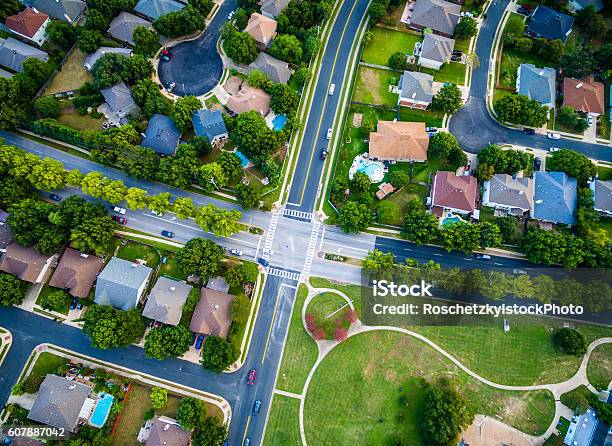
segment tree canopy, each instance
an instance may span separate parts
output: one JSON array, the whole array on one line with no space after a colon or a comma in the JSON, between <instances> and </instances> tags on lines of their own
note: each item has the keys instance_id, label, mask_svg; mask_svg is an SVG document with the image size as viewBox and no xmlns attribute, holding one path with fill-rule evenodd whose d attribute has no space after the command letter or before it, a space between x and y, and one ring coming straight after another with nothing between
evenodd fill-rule
<instances>
[{"instance_id":1,"label":"tree canopy","mask_svg":"<svg viewBox=\"0 0 612 446\"><path fill-rule=\"evenodd\" d=\"M90 338L93 346L100 349L108 349L121 347L125 347L140 340L144 334L145 326L139 309L135 308L127 311L119 310L107 305L94 305L87 310L83 331Z\"/></svg>"},{"instance_id":2,"label":"tree canopy","mask_svg":"<svg viewBox=\"0 0 612 446\"><path fill-rule=\"evenodd\" d=\"M204 368L212 370L219 373L226 369L238 359L240 352L234 347L233 343L215 335L212 335L207 337L204 343L202 358L202 364Z\"/></svg>"},{"instance_id":3,"label":"tree canopy","mask_svg":"<svg viewBox=\"0 0 612 446\"><path fill-rule=\"evenodd\" d=\"M177 262L180 269L187 274L196 274L201 276L203 280L207 280L217 274L220 263L224 256L225 250L220 246L209 240L200 238L195 238L188 241L182 249L177 252Z\"/></svg>"},{"instance_id":4,"label":"tree canopy","mask_svg":"<svg viewBox=\"0 0 612 446\"><path fill-rule=\"evenodd\" d=\"M535 100L523 95L515 94L511 95L506 95L496 100L494 104L494 109L498 117L502 121L533 127L541 127L547 122L548 116L548 107L541 105Z\"/></svg>"}]
</instances>

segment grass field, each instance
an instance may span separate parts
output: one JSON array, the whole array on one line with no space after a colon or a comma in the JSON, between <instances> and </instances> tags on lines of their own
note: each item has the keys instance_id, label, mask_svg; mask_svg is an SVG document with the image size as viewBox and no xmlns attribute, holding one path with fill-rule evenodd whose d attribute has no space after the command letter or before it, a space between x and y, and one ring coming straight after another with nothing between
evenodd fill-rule
<instances>
[{"instance_id":1,"label":"grass field","mask_svg":"<svg viewBox=\"0 0 612 446\"><path fill-rule=\"evenodd\" d=\"M388 107L394 107L397 105L398 95L389 91L389 85L393 84L397 85L400 73L386 70L370 68L361 66L359 68L358 77L356 82L352 100L358 102L376 105L385 105Z\"/></svg>"},{"instance_id":2,"label":"grass field","mask_svg":"<svg viewBox=\"0 0 612 446\"><path fill-rule=\"evenodd\" d=\"M439 82L448 82L453 83L459 85L464 85L465 81L465 77L466 65L461 63L454 62L450 62L443 65L440 70L436 70L427 68L420 68L419 71L433 75L434 81Z\"/></svg>"},{"instance_id":3,"label":"grass field","mask_svg":"<svg viewBox=\"0 0 612 446\"><path fill-rule=\"evenodd\" d=\"M400 220L394 223L397 226L401 225L404 221L404 216L408 209L408 205L410 201L416 198L425 204L425 201L429 191L428 187L415 184L409 184L387 198L383 201L389 201L395 203L399 208Z\"/></svg>"},{"instance_id":4,"label":"grass field","mask_svg":"<svg viewBox=\"0 0 612 446\"><path fill-rule=\"evenodd\" d=\"M350 323L344 319L347 307L337 312L340 308L346 305L346 301L336 293L327 292L316 296L310 302L307 308L306 314L314 316L317 326L323 328L328 339L334 339L334 335L336 328L341 327L345 329L349 329ZM332 317L332 313L335 313Z\"/></svg>"},{"instance_id":5,"label":"grass field","mask_svg":"<svg viewBox=\"0 0 612 446\"><path fill-rule=\"evenodd\" d=\"M412 54L415 43L422 40L422 36L417 33L396 31L391 29L375 26L371 30L374 36L372 41L366 46L363 52L362 61L373 64L387 66L390 56L397 52L401 52L405 54Z\"/></svg>"},{"instance_id":6,"label":"grass field","mask_svg":"<svg viewBox=\"0 0 612 446\"><path fill-rule=\"evenodd\" d=\"M569 392L562 394L560 398L561 403L562 403L568 407L573 410L575 409L573 402L575 401L575 397L581 395L587 398L591 393L589 389L586 386L582 385Z\"/></svg>"},{"instance_id":7,"label":"grass field","mask_svg":"<svg viewBox=\"0 0 612 446\"><path fill-rule=\"evenodd\" d=\"M62 92L79 89L84 83L93 81L93 76L84 68L85 54L81 52L77 47L73 52L68 58L45 91L43 95L50 95Z\"/></svg>"},{"instance_id":8,"label":"grass field","mask_svg":"<svg viewBox=\"0 0 612 446\"><path fill-rule=\"evenodd\" d=\"M78 130L102 130L101 124L106 120L102 115L100 118L95 118L88 114L82 115L78 114L69 101L63 101L60 113L57 119L57 121L64 125L71 127Z\"/></svg>"},{"instance_id":9,"label":"grass field","mask_svg":"<svg viewBox=\"0 0 612 446\"><path fill-rule=\"evenodd\" d=\"M47 374L55 373L59 367L69 363L68 359L47 352L43 352L38 357L33 367L31 372L24 382L24 388L27 393L35 393L38 389Z\"/></svg>"},{"instance_id":10,"label":"grass field","mask_svg":"<svg viewBox=\"0 0 612 446\"><path fill-rule=\"evenodd\" d=\"M294 446L301 445L299 426L299 410L300 400L277 394L274 394L270 411L263 444L266 446Z\"/></svg>"},{"instance_id":11,"label":"grass field","mask_svg":"<svg viewBox=\"0 0 612 446\"><path fill-rule=\"evenodd\" d=\"M420 444L419 421L423 396L418 379L423 378L433 382L443 377L450 378L457 387L459 392L467 398L476 412L493 416L529 434L542 434L553 419L554 405L552 395L547 392L516 392L500 391L480 383L467 375L445 358L418 340L403 334L390 332L376 332L357 335L343 342L330 353L316 371L306 396L305 405L305 424L306 436L309 443L342 445L365 444L387 445L404 444ZM400 397L405 397L406 407L400 408ZM404 413L403 417L397 416L401 408Z\"/></svg>"},{"instance_id":12,"label":"grass field","mask_svg":"<svg viewBox=\"0 0 612 446\"><path fill-rule=\"evenodd\" d=\"M590 383L597 389L607 389L612 379L612 344L605 344L596 348L591 354L587 368L587 376Z\"/></svg>"},{"instance_id":13,"label":"grass field","mask_svg":"<svg viewBox=\"0 0 612 446\"><path fill-rule=\"evenodd\" d=\"M138 242L130 241L126 244L120 246L117 253L117 257L133 262L139 259L146 261L146 265L151 268L156 268L160 261L160 257L158 253L154 248Z\"/></svg>"},{"instance_id":14,"label":"grass field","mask_svg":"<svg viewBox=\"0 0 612 446\"><path fill-rule=\"evenodd\" d=\"M159 272L160 276L166 276L174 279L181 280L186 280L188 275L180 270L177 263L175 253L163 252L162 255L166 257L166 263L161 265Z\"/></svg>"},{"instance_id":15,"label":"grass field","mask_svg":"<svg viewBox=\"0 0 612 446\"><path fill-rule=\"evenodd\" d=\"M454 171L457 169L453 166L448 165L444 162L439 160L429 160L422 163L415 163L413 169L413 173L412 182L419 182L430 183L430 176L434 176L437 171Z\"/></svg>"},{"instance_id":16,"label":"grass field","mask_svg":"<svg viewBox=\"0 0 612 446\"><path fill-rule=\"evenodd\" d=\"M316 361L318 354L317 346L314 341L306 331L302 324L301 317L303 305L308 294L307 288L302 284L297 293L287 340L285 346L276 388L299 394L303 389L308 373Z\"/></svg>"},{"instance_id":17,"label":"grass field","mask_svg":"<svg viewBox=\"0 0 612 446\"><path fill-rule=\"evenodd\" d=\"M429 110L421 110L413 109L405 107L400 107L399 121L420 122L425 122L426 126L437 127L441 127L444 114L443 112L436 112Z\"/></svg>"},{"instance_id":18,"label":"grass field","mask_svg":"<svg viewBox=\"0 0 612 446\"><path fill-rule=\"evenodd\" d=\"M42 289L37 299L36 300L36 304L41 305L42 301L50 294L57 291L61 290L57 288L51 287L47 284L45 284ZM68 295L61 307L53 310L66 315L68 314L71 300Z\"/></svg>"}]
</instances>

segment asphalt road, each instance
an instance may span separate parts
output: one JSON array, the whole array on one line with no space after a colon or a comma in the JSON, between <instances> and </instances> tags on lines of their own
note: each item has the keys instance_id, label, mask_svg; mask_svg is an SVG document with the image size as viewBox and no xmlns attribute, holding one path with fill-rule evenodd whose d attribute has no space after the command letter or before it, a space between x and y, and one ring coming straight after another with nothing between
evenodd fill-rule
<instances>
[{"instance_id":1,"label":"asphalt road","mask_svg":"<svg viewBox=\"0 0 612 446\"><path fill-rule=\"evenodd\" d=\"M510 0L496 0L490 5L477 39L476 51L480 64L472 73L472 78L469 97L465 106L450 119L449 126L449 131L455 135L463 149L476 154L484 147L492 143L513 144L528 147L547 150L551 147L558 147L565 148L580 152L595 160L612 161L612 151L609 146L589 143L568 138L563 138L557 141L549 139L543 135L525 135L521 131L510 129L500 124L491 117L486 107L487 80L489 72L493 72L490 55L497 27Z\"/></svg>"},{"instance_id":2,"label":"asphalt road","mask_svg":"<svg viewBox=\"0 0 612 446\"><path fill-rule=\"evenodd\" d=\"M176 83L172 93L182 96L189 95L199 96L209 91L217 84L221 77L223 69L223 64L220 56L217 51L216 45L220 35L220 30L227 19L229 12L235 10L237 6L236 0L226 0L221 5L215 16L202 35L194 40L178 44L171 49L173 57L169 62L160 61L158 68L159 79L165 87L172 82Z\"/></svg>"}]
</instances>

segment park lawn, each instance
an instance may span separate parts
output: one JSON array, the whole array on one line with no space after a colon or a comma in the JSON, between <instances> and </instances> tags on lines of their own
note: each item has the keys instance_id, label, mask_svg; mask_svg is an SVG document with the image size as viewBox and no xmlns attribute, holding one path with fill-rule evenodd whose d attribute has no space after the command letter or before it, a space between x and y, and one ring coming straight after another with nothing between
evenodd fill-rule
<instances>
[{"instance_id":1,"label":"park lawn","mask_svg":"<svg viewBox=\"0 0 612 446\"><path fill-rule=\"evenodd\" d=\"M444 114L443 112L436 112L429 110L422 110L414 109L406 107L400 107L399 118L400 121L420 122L425 122L426 126L431 127L441 127Z\"/></svg>"},{"instance_id":2,"label":"park lawn","mask_svg":"<svg viewBox=\"0 0 612 446\"><path fill-rule=\"evenodd\" d=\"M437 171L457 171L455 166L448 165L445 161L441 160L430 159L430 160L420 163L414 163L413 172L411 181L414 182L430 183L430 177L433 177Z\"/></svg>"},{"instance_id":3,"label":"park lawn","mask_svg":"<svg viewBox=\"0 0 612 446\"><path fill-rule=\"evenodd\" d=\"M413 52L415 43L422 41L422 35L415 32L403 32L378 26L375 26L370 30L374 36L372 40L364 49L362 56L363 62L384 66L388 66L388 60L394 53L399 52L409 55Z\"/></svg>"},{"instance_id":4,"label":"park lawn","mask_svg":"<svg viewBox=\"0 0 612 446\"><path fill-rule=\"evenodd\" d=\"M388 107L395 107L398 100L398 94L389 91L389 85L397 85L400 74L399 72L391 71L360 66L358 76L353 93L352 101L375 105L384 105Z\"/></svg>"},{"instance_id":5,"label":"park lawn","mask_svg":"<svg viewBox=\"0 0 612 446\"><path fill-rule=\"evenodd\" d=\"M580 386L568 392L561 395L560 398L561 403L573 410L575 409L573 402L574 402L576 397L581 395L587 398L592 394L589 389L585 385L580 385Z\"/></svg>"},{"instance_id":6,"label":"park lawn","mask_svg":"<svg viewBox=\"0 0 612 446\"><path fill-rule=\"evenodd\" d=\"M315 342L306 331L301 320L302 310L305 300L308 294L308 289L301 284L296 296L291 321L282 359L280 371L275 388L299 394L302 392L308 373L318 357L318 349Z\"/></svg>"},{"instance_id":7,"label":"park lawn","mask_svg":"<svg viewBox=\"0 0 612 446\"><path fill-rule=\"evenodd\" d=\"M590 383L598 390L607 389L612 379L612 344L603 344L594 349L590 356L587 368L587 376Z\"/></svg>"},{"instance_id":8,"label":"park lawn","mask_svg":"<svg viewBox=\"0 0 612 446\"><path fill-rule=\"evenodd\" d=\"M292 446L301 444L299 421L299 412L300 402L298 399L292 398L278 394L274 394L273 397L266 428L263 446Z\"/></svg>"},{"instance_id":9,"label":"park lawn","mask_svg":"<svg viewBox=\"0 0 612 446\"><path fill-rule=\"evenodd\" d=\"M52 354L48 352L43 352L38 357L33 367L31 372L25 380L24 385L25 391L28 393L35 393L39 388L46 375L51 373L55 373L58 369L60 367L68 364L69 360L66 358Z\"/></svg>"},{"instance_id":10,"label":"park lawn","mask_svg":"<svg viewBox=\"0 0 612 446\"><path fill-rule=\"evenodd\" d=\"M323 328L327 339L334 339L334 335L336 328L341 327L345 329L349 329L350 323L344 317L347 307L347 302L338 294L331 292L325 292L313 298L308 305L306 315L313 315L317 326ZM345 307L342 310L338 311L341 307Z\"/></svg>"},{"instance_id":11,"label":"park lawn","mask_svg":"<svg viewBox=\"0 0 612 446\"><path fill-rule=\"evenodd\" d=\"M188 274L184 273L178 266L176 259L176 254L167 252L163 252L161 256L166 256L166 264L162 263L161 267L159 272L160 276L164 276L172 278L178 280L186 280Z\"/></svg>"},{"instance_id":12,"label":"park lawn","mask_svg":"<svg viewBox=\"0 0 612 446\"><path fill-rule=\"evenodd\" d=\"M436 70L428 68L420 67L419 71L433 75L433 80L436 82L446 82L458 85L465 85L465 80L466 64L455 62L450 62L443 65L440 70Z\"/></svg>"},{"instance_id":13,"label":"park lawn","mask_svg":"<svg viewBox=\"0 0 612 446\"><path fill-rule=\"evenodd\" d=\"M503 422L532 435L538 435L546 430L554 415L554 399L548 391L524 392L502 391L478 382L424 343L407 335L394 332L369 332L351 337L332 350L319 366L314 374L306 395L304 418L306 436L309 444L351 445L356 444L421 444L420 422L423 399L420 378L434 382L444 377L450 379L460 393L465 396L476 413L494 416ZM408 403L403 416L399 416L401 396Z\"/></svg>"},{"instance_id":14,"label":"park lawn","mask_svg":"<svg viewBox=\"0 0 612 446\"><path fill-rule=\"evenodd\" d=\"M89 71L84 68L85 54L80 49L75 48L71 55L70 55L55 76L45 91L43 95L51 95L63 92L77 90L86 82L92 82L93 78Z\"/></svg>"},{"instance_id":15,"label":"park lawn","mask_svg":"<svg viewBox=\"0 0 612 446\"><path fill-rule=\"evenodd\" d=\"M48 295L57 291L62 291L58 288L55 288L45 284L41 290L36 300L36 305L41 305L42 302ZM68 315L71 300L70 296L66 293L66 298L62 306L54 311L64 314L64 315Z\"/></svg>"},{"instance_id":16,"label":"park lawn","mask_svg":"<svg viewBox=\"0 0 612 446\"><path fill-rule=\"evenodd\" d=\"M125 244L121 244L117 253L117 257L126 260L134 262L138 260L144 260L149 268L156 268L160 261L160 256L156 249L145 244L133 241L129 241Z\"/></svg>"}]
</instances>

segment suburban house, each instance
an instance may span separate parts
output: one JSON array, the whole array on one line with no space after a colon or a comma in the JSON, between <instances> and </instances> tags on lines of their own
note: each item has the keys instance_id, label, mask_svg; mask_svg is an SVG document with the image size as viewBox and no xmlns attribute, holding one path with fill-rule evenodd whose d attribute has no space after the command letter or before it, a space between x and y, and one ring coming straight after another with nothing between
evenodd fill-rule
<instances>
[{"instance_id":1,"label":"suburban house","mask_svg":"<svg viewBox=\"0 0 612 446\"><path fill-rule=\"evenodd\" d=\"M58 376L49 373L44 379L39 389L32 407L28 415L28 419L51 426L64 429L69 432L76 432L80 419L87 419L92 406L89 403L93 402L88 398L91 391L91 387L81 383Z\"/></svg>"},{"instance_id":2,"label":"suburban house","mask_svg":"<svg viewBox=\"0 0 612 446\"><path fill-rule=\"evenodd\" d=\"M595 180L590 183L590 187L593 193L594 204L593 208L603 216L612 216L612 181L607 181Z\"/></svg>"},{"instance_id":3,"label":"suburban house","mask_svg":"<svg viewBox=\"0 0 612 446\"><path fill-rule=\"evenodd\" d=\"M5 39L0 38L0 65L17 72L23 72L23 62L30 58L36 58L44 62L47 62L49 58L48 54L44 51L24 43L11 37Z\"/></svg>"},{"instance_id":4,"label":"suburban house","mask_svg":"<svg viewBox=\"0 0 612 446\"><path fill-rule=\"evenodd\" d=\"M455 28L460 18L461 6L444 0L417 0L414 7L410 21L410 27L418 30L431 29L436 33L446 37L452 38L454 33Z\"/></svg>"},{"instance_id":5,"label":"suburban house","mask_svg":"<svg viewBox=\"0 0 612 446\"><path fill-rule=\"evenodd\" d=\"M575 224L575 212L577 204L577 179L568 176L566 173L554 171L550 172L538 171L534 173L535 187L534 210L533 218L541 221L555 223L560 223L571 225Z\"/></svg>"},{"instance_id":6,"label":"suburban house","mask_svg":"<svg viewBox=\"0 0 612 446\"><path fill-rule=\"evenodd\" d=\"M369 157L381 160L410 161L422 162L427 160L429 139L424 122L404 122L378 121L376 133L371 131L369 141Z\"/></svg>"},{"instance_id":7,"label":"suburban house","mask_svg":"<svg viewBox=\"0 0 612 446\"><path fill-rule=\"evenodd\" d=\"M596 115L601 115L605 113L605 91L603 83L595 81L594 76L590 76L580 80L564 77L563 86L563 106L570 106L576 111Z\"/></svg>"},{"instance_id":8,"label":"suburban house","mask_svg":"<svg viewBox=\"0 0 612 446\"><path fill-rule=\"evenodd\" d=\"M565 43L572 30L574 18L568 15L559 12L542 4L539 4L531 17L526 30L526 34L534 38L544 37L551 40L559 39Z\"/></svg>"},{"instance_id":9,"label":"suburban house","mask_svg":"<svg viewBox=\"0 0 612 446\"><path fill-rule=\"evenodd\" d=\"M263 15L269 18L275 19L288 5L289 0L263 0L261 6L261 10Z\"/></svg>"},{"instance_id":10,"label":"suburban house","mask_svg":"<svg viewBox=\"0 0 612 446\"><path fill-rule=\"evenodd\" d=\"M429 74L409 71L405 71L400 77L397 89L398 96L398 105L412 108L425 109L431 104L433 97L433 76Z\"/></svg>"},{"instance_id":11,"label":"suburban house","mask_svg":"<svg viewBox=\"0 0 612 446\"><path fill-rule=\"evenodd\" d=\"M263 51L267 48L276 35L277 23L275 20L267 17L258 13L253 13L250 17L247 25L244 31L253 37L257 43L259 49Z\"/></svg>"},{"instance_id":12,"label":"suburban house","mask_svg":"<svg viewBox=\"0 0 612 446\"><path fill-rule=\"evenodd\" d=\"M135 45L133 38L133 31L139 26L143 26L148 29L152 28L152 23L142 18L123 10L119 15L112 20L107 31L112 37L118 40L129 44L133 46Z\"/></svg>"},{"instance_id":13,"label":"suburban house","mask_svg":"<svg viewBox=\"0 0 612 446\"><path fill-rule=\"evenodd\" d=\"M248 66L252 70L256 69L264 72L273 83L288 83L292 73L287 62L282 61L263 52L260 52L256 59Z\"/></svg>"},{"instance_id":14,"label":"suburban house","mask_svg":"<svg viewBox=\"0 0 612 446\"><path fill-rule=\"evenodd\" d=\"M189 446L190 442L191 433L180 426L176 420L163 416L158 416L153 419L146 422L145 429L149 432L145 442L145 446Z\"/></svg>"},{"instance_id":15,"label":"suburban house","mask_svg":"<svg viewBox=\"0 0 612 446\"><path fill-rule=\"evenodd\" d=\"M153 21L161 16L173 12L181 11L186 5L186 4L173 0L139 0L134 9L134 11L148 18Z\"/></svg>"},{"instance_id":16,"label":"suburban house","mask_svg":"<svg viewBox=\"0 0 612 446\"><path fill-rule=\"evenodd\" d=\"M14 74L5 70L1 68L0 69L0 78L4 78L9 79L13 77L14 75Z\"/></svg>"},{"instance_id":17,"label":"suburban house","mask_svg":"<svg viewBox=\"0 0 612 446\"><path fill-rule=\"evenodd\" d=\"M85 60L84 65L87 70L91 71L96 63L100 58L106 54L111 53L115 53L124 55L126 57L131 57L132 50L128 48L99 47L94 53L86 56Z\"/></svg>"},{"instance_id":18,"label":"suburban house","mask_svg":"<svg viewBox=\"0 0 612 446\"><path fill-rule=\"evenodd\" d=\"M94 283L104 263L103 259L94 255L88 255L71 248L67 248L64 253L50 280L49 285L58 288L67 290L69 294L75 297L82 298L88 297L90 290Z\"/></svg>"},{"instance_id":19,"label":"suburban house","mask_svg":"<svg viewBox=\"0 0 612 446\"><path fill-rule=\"evenodd\" d=\"M22 280L31 283L38 283L42 282L49 268L55 259L55 256L46 256L39 253L32 247L24 247L15 242L7 246L6 251L0 259L0 271L6 272L16 276Z\"/></svg>"},{"instance_id":20,"label":"suburban house","mask_svg":"<svg viewBox=\"0 0 612 446\"><path fill-rule=\"evenodd\" d=\"M109 121L116 125L127 124L129 115L130 116L139 114L140 110L132 98L130 89L123 81L110 87L99 90L101 94L104 98L106 102L100 106L99 111L105 115Z\"/></svg>"},{"instance_id":21,"label":"suburban house","mask_svg":"<svg viewBox=\"0 0 612 446\"><path fill-rule=\"evenodd\" d=\"M142 297L151 274L152 269L144 265L131 262L113 256L98 277L94 302L100 305L110 305L119 309L128 310L136 307Z\"/></svg>"},{"instance_id":22,"label":"suburban house","mask_svg":"<svg viewBox=\"0 0 612 446\"><path fill-rule=\"evenodd\" d=\"M50 20L48 15L37 11L28 7L22 11L15 15L6 17L5 23L8 28L14 33L40 46L46 41L47 35L46 30Z\"/></svg>"},{"instance_id":23,"label":"suburban house","mask_svg":"<svg viewBox=\"0 0 612 446\"><path fill-rule=\"evenodd\" d=\"M556 70L548 67L539 68L531 64L521 64L518 69L517 74L516 87L517 93L527 96L531 99L535 100L541 104L546 106L554 110L556 98Z\"/></svg>"},{"instance_id":24,"label":"suburban house","mask_svg":"<svg viewBox=\"0 0 612 446\"><path fill-rule=\"evenodd\" d=\"M579 11L592 5L594 6L597 12L601 11L604 7L604 0L570 0L568 4L568 8L573 12Z\"/></svg>"},{"instance_id":25,"label":"suburban house","mask_svg":"<svg viewBox=\"0 0 612 446\"><path fill-rule=\"evenodd\" d=\"M155 151L163 155L174 155L175 152L180 140L181 133L172 120L167 116L159 114L154 114L149 120L145 135L141 142L141 146L153 149Z\"/></svg>"},{"instance_id":26,"label":"suburban house","mask_svg":"<svg viewBox=\"0 0 612 446\"><path fill-rule=\"evenodd\" d=\"M74 26L76 25L83 15L87 5L85 1L77 0L34 0L32 7L36 10L44 13L53 18L67 22Z\"/></svg>"},{"instance_id":27,"label":"suburban house","mask_svg":"<svg viewBox=\"0 0 612 446\"><path fill-rule=\"evenodd\" d=\"M240 90L234 95L230 96L227 102L226 107L234 113L238 114L254 110L258 112L263 116L266 116L270 110L270 95L261 89L252 87L248 85L243 84Z\"/></svg>"},{"instance_id":28,"label":"suburban house","mask_svg":"<svg viewBox=\"0 0 612 446\"><path fill-rule=\"evenodd\" d=\"M438 171L434 177L430 194L430 204L432 213L440 217L444 212L449 211L462 214L473 214L476 210L476 199L478 195L478 189L476 177L470 176L458 176L451 172L443 171Z\"/></svg>"},{"instance_id":29,"label":"suburban house","mask_svg":"<svg viewBox=\"0 0 612 446\"><path fill-rule=\"evenodd\" d=\"M507 174L494 174L490 180L483 183L483 190L482 205L507 211L507 213L518 216L528 215L533 211L534 203L534 183L533 179L527 177L517 178Z\"/></svg>"},{"instance_id":30,"label":"suburban house","mask_svg":"<svg viewBox=\"0 0 612 446\"><path fill-rule=\"evenodd\" d=\"M183 281L179 281L164 277L159 277L148 297L142 315L150 319L166 324L175 326L178 325L182 315L182 309L192 288Z\"/></svg>"},{"instance_id":31,"label":"suburban house","mask_svg":"<svg viewBox=\"0 0 612 446\"><path fill-rule=\"evenodd\" d=\"M437 34L429 33L430 34L425 34L420 51L418 62L418 64L424 67L439 70L443 64L449 62L452 52L454 48L455 40Z\"/></svg>"},{"instance_id":32,"label":"suburban house","mask_svg":"<svg viewBox=\"0 0 612 446\"><path fill-rule=\"evenodd\" d=\"M232 322L231 315L231 305L235 296L226 293L206 288L202 288L200 301L198 303L193 314L190 325L190 330L195 333L218 336L226 339Z\"/></svg>"},{"instance_id":33,"label":"suburban house","mask_svg":"<svg viewBox=\"0 0 612 446\"><path fill-rule=\"evenodd\" d=\"M215 110L201 109L194 112L192 119L192 123L194 127L195 133L198 136L206 137L211 144L211 145L215 146L228 139L228 131L224 120L220 110Z\"/></svg>"}]
</instances>

